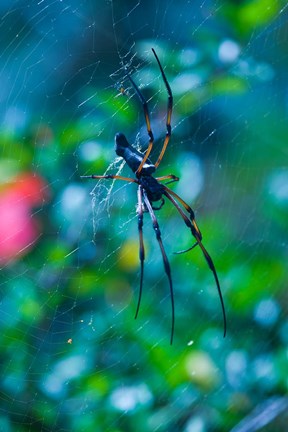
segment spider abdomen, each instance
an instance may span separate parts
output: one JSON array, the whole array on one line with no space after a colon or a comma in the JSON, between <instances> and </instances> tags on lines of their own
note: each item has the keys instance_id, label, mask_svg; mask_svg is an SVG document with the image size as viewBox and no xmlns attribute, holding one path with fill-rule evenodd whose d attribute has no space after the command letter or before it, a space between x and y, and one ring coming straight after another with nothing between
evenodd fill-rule
<instances>
[{"instance_id":1,"label":"spider abdomen","mask_svg":"<svg viewBox=\"0 0 288 432\"><path fill-rule=\"evenodd\" d=\"M117 155L122 157L133 172L135 173L138 169L144 157L144 155L135 148L129 144L124 134L118 132L115 136L115 151ZM152 162L147 158L141 170L143 174L149 175L153 173L156 169Z\"/></svg>"},{"instance_id":2,"label":"spider abdomen","mask_svg":"<svg viewBox=\"0 0 288 432\"><path fill-rule=\"evenodd\" d=\"M142 185L146 192L149 200L151 202L160 200L164 191L164 189L162 185L153 177L149 175L143 175L139 178L139 182L141 186Z\"/></svg>"}]
</instances>

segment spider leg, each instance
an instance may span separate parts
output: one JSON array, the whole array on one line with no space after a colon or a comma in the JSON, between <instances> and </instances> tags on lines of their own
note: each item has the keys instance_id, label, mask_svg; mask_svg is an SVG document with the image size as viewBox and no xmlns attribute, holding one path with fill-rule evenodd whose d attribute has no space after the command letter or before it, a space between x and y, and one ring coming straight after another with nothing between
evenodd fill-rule
<instances>
[{"instance_id":1,"label":"spider leg","mask_svg":"<svg viewBox=\"0 0 288 432\"><path fill-rule=\"evenodd\" d=\"M174 333L175 317L174 296L170 265L167 256L162 242L161 233L157 219L153 210L150 202L144 189L143 194L145 204L149 212L158 243L159 244L163 260L164 268L169 281L170 293L171 300L172 316L171 332L170 343L172 346Z\"/></svg>"},{"instance_id":2,"label":"spider leg","mask_svg":"<svg viewBox=\"0 0 288 432\"><path fill-rule=\"evenodd\" d=\"M125 177L116 175L83 175L85 176L80 176L80 178L101 179L111 179L122 180L127 182L131 182L138 183L138 181L129 177Z\"/></svg>"},{"instance_id":3,"label":"spider leg","mask_svg":"<svg viewBox=\"0 0 288 432\"><path fill-rule=\"evenodd\" d=\"M143 238L143 212L142 189L143 189L141 185L139 185L137 194L138 198L138 205L137 209L138 217L138 222L139 244L139 256L141 269L140 278L140 284L138 301L136 310L135 319L137 318L140 306L142 294L143 280L144 266L145 252Z\"/></svg>"},{"instance_id":4,"label":"spider leg","mask_svg":"<svg viewBox=\"0 0 288 432\"><path fill-rule=\"evenodd\" d=\"M131 83L141 102L143 107L144 114L147 130L147 131L149 138L149 142L148 147L142 160L136 172L135 173L138 178L143 168L143 167L147 160L150 154L153 147L154 139L153 133L151 127L149 113L148 108L148 104L138 87L130 75L131 74L127 74L127 76Z\"/></svg>"},{"instance_id":5,"label":"spider leg","mask_svg":"<svg viewBox=\"0 0 288 432\"><path fill-rule=\"evenodd\" d=\"M166 128L167 130L162 149L158 158L155 164L154 164L157 169L158 166L161 162L165 152L171 136L171 122L173 103L173 97L170 85L169 84L165 74L162 66L156 53L154 49L152 48L153 53L156 59L161 72L162 78L166 87L168 95L167 111Z\"/></svg>"},{"instance_id":6,"label":"spider leg","mask_svg":"<svg viewBox=\"0 0 288 432\"><path fill-rule=\"evenodd\" d=\"M191 231L197 242L191 249L198 244L200 247L208 265L213 274L216 284L218 293L220 300L222 310L224 327L224 338L226 334L227 323L225 308L224 302L216 269L211 257L210 256L201 241L202 237L199 236L199 232L196 229L193 223L185 214L179 205L176 201L170 194L174 195L171 190L168 190L168 188L165 188L164 195L169 199L179 212L187 227L189 227ZM181 203L184 202L181 198ZM185 203L188 207L190 206Z\"/></svg>"},{"instance_id":7,"label":"spider leg","mask_svg":"<svg viewBox=\"0 0 288 432\"><path fill-rule=\"evenodd\" d=\"M189 218L200 240L202 239L202 235L199 228L198 227L195 219L195 215L194 212L190 206L178 195L175 192L163 185L163 187L165 190L170 196L171 199L171 195L178 201L179 201L189 214ZM194 247L193 245L192 249Z\"/></svg>"},{"instance_id":8,"label":"spider leg","mask_svg":"<svg viewBox=\"0 0 288 432\"><path fill-rule=\"evenodd\" d=\"M188 252L195 248L198 244L198 242L195 242L192 246L186 249L174 252L172 253L177 254L183 254Z\"/></svg>"},{"instance_id":9,"label":"spider leg","mask_svg":"<svg viewBox=\"0 0 288 432\"><path fill-rule=\"evenodd\" d=\"M155 180L160 181L171 179L168 183L167 181L166 184L168 184L179 181L179 177L176 176L172 174L164 176L160 177L155 178L157 179Z\"/></svg>"}]
</instances>

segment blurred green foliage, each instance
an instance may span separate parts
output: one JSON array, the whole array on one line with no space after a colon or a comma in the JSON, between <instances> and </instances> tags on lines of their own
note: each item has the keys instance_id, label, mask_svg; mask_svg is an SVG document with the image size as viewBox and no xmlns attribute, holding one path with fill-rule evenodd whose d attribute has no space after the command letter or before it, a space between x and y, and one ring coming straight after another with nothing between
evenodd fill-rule
<instances>
[{"instance_id":1,"label":"blurred green foliage","mask_svg":"<svg viewBox=\"0 0 288 432\"><path fill-rule=\"evenodd\" d=\"M195 3L192 14L190 2L159 3L157 11L140 1L135 8L128 2L68 4L66 9L61 2L45 7L41 4L20 2L14 9L3 3L3 39L7 48L1 56L2 75L8 89L2 107L0 178L1 395L0 431L77 431L147 432L151 431L218 432L285 431L287 423L288 314L287 297L287 213L288 206L286 52L287 15L285 1L211 1ZM146 254L143 297L139 317L134 320L139 284L138 241L135 185L79 180L82 174L117 173L122 163L114 158L113 135L121 130L136 147L147 142L142 109L125 76L125 66L129 66L149 103L155 139L154 159L165 135L166 95L156 62L151 53L151 45L157 50L174 94L173 136L158 172L159 176L172 173L182 178L179 183L170 186L195 208L204 243L213 258L220 279L228 317L228 334L224 340L221 309L213 277L199 249L178 256L172 253L191 246L192 236L168 202L157 214L173 275L176 309L175 341L169 346L171 322L169 288L160 253L148 215L145 214L144 231ZM124 165L123 175L132 175Z\"/></svg>"}]
</instances>

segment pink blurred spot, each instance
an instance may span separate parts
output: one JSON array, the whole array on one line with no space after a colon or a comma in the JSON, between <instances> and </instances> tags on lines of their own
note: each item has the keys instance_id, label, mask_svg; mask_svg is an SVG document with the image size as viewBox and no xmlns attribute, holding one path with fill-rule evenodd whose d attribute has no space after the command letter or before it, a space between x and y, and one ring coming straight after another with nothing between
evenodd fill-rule
<instances>
[{"instance_id":1,"label":"pink blurred spot","mask_svg":"<svg viewBox=\"0 0 288 432\"><path fill-rule=\"evenodd\" d=\"M12 260L18 259L32 248L39 236L39 224L35 217L32 216L33 208L40 205L48 195L47 187L42 179L31 174L25 173L18 177L11 183L7 185L0 195L0 265L6 264Z\"/></svg>"}]
</instances>

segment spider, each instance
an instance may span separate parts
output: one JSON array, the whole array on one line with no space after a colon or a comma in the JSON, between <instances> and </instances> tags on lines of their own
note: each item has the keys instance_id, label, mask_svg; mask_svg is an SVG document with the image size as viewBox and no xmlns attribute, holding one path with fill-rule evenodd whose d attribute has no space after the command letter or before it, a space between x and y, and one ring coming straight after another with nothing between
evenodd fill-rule
<instances>
[{"instance_id":1,"label":"spider","mask_svg":"<svg viewBox=\"0 0 288 432\"><path fill-rule=\"evenodd\" d=\"M163 245L160 228L154 210L160 210L164 204L164 196L168 199L177 210L196 241L190 248L176 253L183 253L192 250L195 246L199 245L209 267L213 274L217 288L223 314L224 338L226 334L226 316L224 302L217 273L212 259L205 248L202 242L202 235L196 223L194 212L190 206L179 196L173 191L161 182L167 180L169 182L179 181L179 178L172 174L159 177L153 176L161 162L170 140L171 134L171 122L173 103L173 97L171 89L159 59L154 49L151 48L159 67L167 92L168 98L166 124L166 134L162 148L156 162L152 163L149 157L153 147L154 142L154 138L150 123L150 119L147 102L136 84L128 72L127 77L131 83L142 104L149 140L148 147L145 153L139 151L129 144L123 133L116 133L115 138L115 151L117 155L122 157L135 175L135 178L125 177L118 175L89 175L81 176L81 178L99 179L115 179L138 184L138 189L137 193L138 201L137 209L138 219L139 247L140 271L140 284L138 300L135 317L137 318L141 302L143 282L145 253L143 235L143 216L145 212L149 212L162 256L164 269L168 279L170 291L172 315L170 343L172 345L173 341L175 321L174 293L170 265ZM153 205L156 202L161 202L158 206Z\"/></svg>"}]
</instances>

